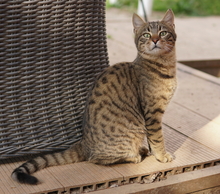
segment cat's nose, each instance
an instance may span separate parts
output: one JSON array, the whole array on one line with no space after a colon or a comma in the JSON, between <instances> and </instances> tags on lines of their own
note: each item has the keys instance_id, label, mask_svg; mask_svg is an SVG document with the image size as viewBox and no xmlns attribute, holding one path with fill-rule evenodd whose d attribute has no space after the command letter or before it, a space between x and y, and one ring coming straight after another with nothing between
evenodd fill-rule
<instances>
[{"instance_id":1,"label":"cat's nose","mask_svg":"<svg viewBox=\"0 0 220 194\"><path fill-rule=\"evenodd\" d=\"M158 38L157 38L153 38L152 40L156 45L159 40Z\"/></svg>"}]
</instances>

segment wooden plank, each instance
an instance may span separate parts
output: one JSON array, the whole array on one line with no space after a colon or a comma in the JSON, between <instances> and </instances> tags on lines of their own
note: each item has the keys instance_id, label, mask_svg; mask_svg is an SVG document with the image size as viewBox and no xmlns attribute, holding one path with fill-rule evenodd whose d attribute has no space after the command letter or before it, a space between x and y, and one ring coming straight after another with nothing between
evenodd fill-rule
<instances>
[{"instance_id":1,"label":"wooden plank","mask_svg":"<svg viewBox=\"0 0 220 194\"><path fill-rule=\"evenodd\" d=\"M209 82L211 82L215 84L220 85L220 79L216 77L211 75L198 70L185 65L181 63L177 63L177 70L183 72L187 73L200 78Z\"/></svg>"},{"instance_id":2,"label":"wooden plank","mask_svg":"<svg viewBox=\"0 0 220 194\"><path fill-rule=\"evenodd\" d=\"M204 126L211 121L208 119L202 116L195 112L194 112L187 108L182 106L183 105L178 104L173 101L169 104L169 105L167 109L163 118L163 122L167 125L183 134L187 136L189 136L196 131Z\"/></svg>"},{"instance_id":3,"label":"wooden plank","mask_svg":"<svg viewBox=\"0 0 220 194\"><path fill-rule=\"evenodd\" d=\"M220 96L220 83L219 79L215 78L214 80L214 78L208 81L206 78L204 78L198 70L193 70L192 72L188 72L184 69L188 69L190 67L184 67L183 69L183 65L178 65L179 69L178 74L178 88L174 97L172 101L179 104L184 107L185 107L193 112L197 113L208 119L212 120L219 116L220 112L220 102L219 104ZM201 75L198 76L195 74L199 74L198 73ZM209 78L211 76L205 76ZM203 72L202 75L204 75L204 73ZM217 122L220 123L220 121Z\"/></svg>"},{"instance_id":4,"label":"wooden plank","mask_svg":"<svg viewBox=\"0 0 220 194\"><path fill-rule=\"evenodd\" d=\"M64 189L62 185L57 180L48 170L49 169L44 169L40 171L35 173L34 175L40 179L38 180L42 180L46 181L38 185L32 185L20 184L12 180L11 176L10 176L12 171L18 166L23 163L21 162L14 162L16 163L12 163L4 164L0 165L0 171L3 172L4 172L4 176L1 176L0 181L1 179L1 188L3 192L1 193L6 193L6 194L10 193L17 194L22 194L26 193L31 194L46 192L59 191L64 191ZM45 177L47 177L47 180L45 180Z\"/></svg>"},{"instance_id":5,"label":"wooden plank","mask_svg":"<svg viewBox=\"0 0 220 194\"><path fill-rule=\"evenodd\" d=\"M200 142L208 147L212 148L214 150L219 153L219 158L220 156L220 145L219 141L220 137L220 125L215 123L216 122L210 122L204 126L200 129L193 133L190 137L194 139L199 142Z\"/></svg>"},{"instance_id":6,"label":"wooden plank","mask_svg":"<svg viewBox=\"0 0 220 194\"><path fill-rule=\"evenodd\" d=\"M8 177L8 170L7 165L0 165L0 175L1 173L0 180L0 191L1 191L0 193L7 194L12 194L16 193L21 194L26 192L21 188L17 188L13 186L15 185L12 184L9 184Z\"/></svg>"},{"instance_id":7,"label":"wooden plank","mask_svg":"<svg viewBox=\"0 0 220 194\"><path fill-rule=\"evenodd\" d=\"M220 192L220 186L216 186L218 187L207 188L209 189L203 189L199 191L188 193L191 194L219 194Z\"/></svg>"},{"instance_id":8,"label":"wooden plank","mask_svg":"<svg viewBox=\"0 0 220 194\"><path fill-rule=\"evenodd\" d=\"M166 140L166 144L167 150L175 154L176 159L170 163L161 163L156 160L154 156L150 156L140 163L136 164L121 164L112 166L112 168L124 176L125 182L130 182L130 179L134 179L136 177L139 182L143 179L144 176L148 175L152 175L158 172L164 173L170 171L174 171L181 169L182 172L185 167L192 169L199 164L203 165L205 163L211 163L212 161L219 160L219 154L203 145L193 140L186 137L166 126L164 128L164 132Z\"/></svg>"},{"instance_id":9,"label":"wooden plank","mask_svg":"<svg viewBox=\"0 0 220 194\"><path fill-rule=\"evenodd\" d=\"M191 172L187 172L182 174L176 175L171 176L165 180L158 182L157 182L150 184L141 184L137 183L126 185L120 186L122 187L111 188L104 190L93 192L95 194L113 194L111 193L118 194L129 194L133 193L138 194L162 194L166 193L173 194L184 194L198 191L199 190L207 189L215 187L217 191L219 191L220 181L220 167L218 166L214 166L216 167L212 167L199 170ZM194 193L197 194L201 194L199 193Z\"/></svg>"},{"instance_id":10,"label":"wooden plank","mask_svg":"<svg viewBox=\"0 0 220 194\"><path fill-rule=\"evenodd\" d=\"M102 184L103 187L107 187L109 182L113 181L117 181L119 185L123 179L123 176L119 173L108 166L103 166L90 163L86 162L82 162L78 163L61 166L58 166L54 168L49 168L48 171L50 171L53 176L58 177L58 178L60 182L67 191L78 188L79 191L81 192L86 189L92 190L96 189L97 185Z\"/></svg>"},{"instance_id":11,"label":"wooden plank","mask_svg":"<svg viewBox=\"0 0 220 194\"><path fill-rule=\"evenodd\" d=\"M218 59L212 59L210 60L198 60L184 61L180 61L180 63L181 63L188 66L199 70L214 76L216 77L220 77L220 60Z\"/></svg>"},{"instance_id":12,"label":"wooden plank","mask_svg":"<svg viewBox=\"0 0 220 194\"><path fill-rule=\"evenodd\" d=\"M219 142L220 136L219 130L220 128L220 124L216 121L211 121L208 119L180 105L175 103L176 102L172 102L168 108L165 114L163 122L167 125L185 135L216 151L220 153L220 146ZM220 116L216 118L214 118L220 120Z\"/></svg>"},{"instance_id":13,"label":"wooden plank","mask_svg":"<svg viewBox=\"0 0 220 194\"><path fill-rule=\"evenodd\" d=\"M178 61L181 63L190 67L195 68L199 70L200 69L204 69L215 68L220 69L220 60L218 59L211 59L209 60L190 60Z\"/></svg>"},{"instance_id":14,"label":"wooden plank","mask_svg":"<svg viewBox=\"0 0 220 194\"><path fill-rule=\"evenodd\" d=\"M175 154L176 158L173 162L177 162L182 163L181 160L187 160L182 162L184 163L185 161L185 164L191 163L193 159L196 159L195 163L198 162L204 162L206 161L219 159L220 161L219 153L200 143L179 133L179 132L172 129L167 126L164 126L163 131L164 129L164 134L166 147L168 151Z\"/></svg>"},{"instance_id":15,"label":"wooden plank","mask_svg":"<svg viewBox=\"0 0 220 194\"><path fill-rule=\"evenodd\" d=\"M187 136L209 147L217 152L220 152L220 145L218 142L220 135L219 131L220 127L220 102L219 104L220 96L220 80L214 77L193 69L180 64L178 64L178 72L179 88L174 98L168 107L165 115L163 120L165 124Z\"/></svg>"}]
</instances>

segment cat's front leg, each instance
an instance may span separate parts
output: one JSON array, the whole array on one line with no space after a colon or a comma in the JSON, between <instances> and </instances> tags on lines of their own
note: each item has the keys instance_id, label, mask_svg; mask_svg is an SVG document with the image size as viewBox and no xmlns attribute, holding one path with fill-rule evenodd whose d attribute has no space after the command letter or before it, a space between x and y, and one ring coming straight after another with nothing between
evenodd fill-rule
<instances>
[{"instance_id":1,"label":"cat's front leg","mask_svg":"<svg viewBox=\"0 0 220 194\"><path fill-rule=\"evenodd\" d=\"M168 152L166 152L166 151L164 143L164 139L162 129L162 124L161 119L153 118L151 120L150 118L146 124L147 134L148 143L151 150L151 151L157 160L163 163L170 162L173 160L174 160L174 156Z\"/></svg>"}]
</instances>

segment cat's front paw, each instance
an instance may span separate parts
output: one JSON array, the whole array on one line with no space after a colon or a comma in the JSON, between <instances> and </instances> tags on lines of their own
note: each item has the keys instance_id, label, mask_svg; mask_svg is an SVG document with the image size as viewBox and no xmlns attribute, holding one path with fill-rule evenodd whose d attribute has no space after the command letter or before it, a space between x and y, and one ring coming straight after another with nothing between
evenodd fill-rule
<instances>
[{"instance_id":1,"label":"cat's front paw","mask_svg":"<svg viewBox=\"0 0 220 194\"><path fill-rule=\"evenodd\" d=\"M163 155L155 155L156 159L160 162L165 163L173 161L175 158L176 157L168 152L167 152Z\"/></svg>"}]
</instances>

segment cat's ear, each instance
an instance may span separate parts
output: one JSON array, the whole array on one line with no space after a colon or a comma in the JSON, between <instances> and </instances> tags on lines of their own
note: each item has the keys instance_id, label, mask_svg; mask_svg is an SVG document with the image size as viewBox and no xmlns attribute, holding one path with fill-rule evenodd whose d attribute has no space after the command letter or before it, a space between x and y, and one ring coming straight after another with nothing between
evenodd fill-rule
<instances>
[{"instance_id":1,"label":"cat's ear","mask_svg":"<svg viewBox=\"0 0 220 194\"><path fill-rule=\"evenodd\" d=\"M144 20L142 20L142 18L138 16L138 15L134 13L132 19L134 30L134 32L137 32L138 29L145 24Z\"/></svg>"},{"instance_id":2,"label":"cat's ear","mask_svg":"<svg viewBox=\"0 0 220 194\"><path fill-rule=\"evenodd\" d=\"M166 13L165 14L165 15L162 20L162 21L166 23L174 28L175 27L174 20L174 14L172 10L170 9L168 9Z\"/></svg>"}]
</instances>

